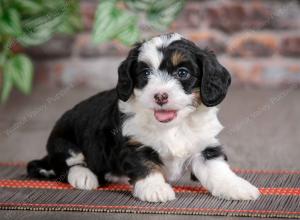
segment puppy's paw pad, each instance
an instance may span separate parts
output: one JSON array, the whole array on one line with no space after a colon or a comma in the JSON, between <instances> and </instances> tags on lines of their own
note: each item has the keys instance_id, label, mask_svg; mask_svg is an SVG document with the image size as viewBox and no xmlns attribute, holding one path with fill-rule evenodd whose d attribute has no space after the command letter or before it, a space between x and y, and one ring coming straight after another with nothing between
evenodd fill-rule
<instances>
[{"instance_id":1,"label":"puppy's paw pad","mask_svg":"<svg viewBox=\"0 0 300 220\"><path fill-rule=\"evenodd\" d=\"M97 176L89 169L85 167L79 166L75 166L70 168L68 176L68 182L74 187L79 189L90 190L95 189L99 186Z\"/></svg>"},{"instance_id":2,"label":"puppy's paw pad","mask_svg":"<svg viewBox=\"0 0 300 220\"><path fill-rule=\"evenodd\" d=\"M237 177L232 183L228 184L224 183L224 187L217 188L211 193L215 196L217 196L225 199L242 200L256 200L260 195L260 193L258 189L247 181L241 178Z\"/></svg>"},{"instance_id":3,"label":"puppy's paw pad","mask_svg":"<svg viewBox=\"0 0 300 220\"><path fill-rule=\"evenodd\" d=\"M150 185L148 186L143 189L137 189L135 188L133 195L143 201L152 202L165 202L176 199L175 198L175 193L171 186L169 184L165 183L160 183L162 184L156 184Z\"/></svg>"}]
</instances>

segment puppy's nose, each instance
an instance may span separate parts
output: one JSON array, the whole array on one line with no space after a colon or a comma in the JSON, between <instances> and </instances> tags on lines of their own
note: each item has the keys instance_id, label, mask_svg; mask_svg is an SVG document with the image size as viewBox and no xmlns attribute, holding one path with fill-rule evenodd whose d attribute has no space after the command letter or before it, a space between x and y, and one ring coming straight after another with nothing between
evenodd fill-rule
<instances>
[{"instance_id":1,"label":"puppy's nose","mask_svg":"<svg viewBox=\"0 0 300 220\"><path fill-rule=\"evenodd\" d=\"M167 103L168 101L168 94L164 92L165 93L156 93L154 96L155 102L160 105L162 106L163 105Z\"/></svg>"}]
</instances>

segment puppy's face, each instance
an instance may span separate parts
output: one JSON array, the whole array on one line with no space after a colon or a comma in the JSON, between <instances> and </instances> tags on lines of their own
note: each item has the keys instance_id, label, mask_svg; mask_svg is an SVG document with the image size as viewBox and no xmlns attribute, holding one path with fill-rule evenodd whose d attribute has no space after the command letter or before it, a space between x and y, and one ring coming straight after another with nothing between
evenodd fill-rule
<instances>
[{"instance_id":1,"label":"puppy's face","mask_svg":"<svg viewBox=\"0 0 300 220\"><path fill-rule=\"evenodd\" d=\"M226 69L219 64L214 55L197 47L191 42L183 38L178 34L174 33L155 37L143 43L139 44L131 50L127 58L119 68L119 79L117 89L119 97L122 101L127 101L130 97L130 101L141 107L147 112L159 123L173 123L181 120L195 110L197 106L203 103L207 106L213 106L218 104L222 101L226 94L227 89L230 83L230 76Z\"/></svg>"}]
</instances>

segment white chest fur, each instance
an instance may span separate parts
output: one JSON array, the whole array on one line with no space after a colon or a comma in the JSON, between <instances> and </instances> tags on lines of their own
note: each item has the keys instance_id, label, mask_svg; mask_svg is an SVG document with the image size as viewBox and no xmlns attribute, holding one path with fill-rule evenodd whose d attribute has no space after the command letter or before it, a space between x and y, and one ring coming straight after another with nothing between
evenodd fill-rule
<instances>
[{"instance_id":1,"label":"white chest fur","mask_svg":"<svg viewBox=\"0 0 300 220\"><path fill-rule=\"evenodd\" d=\"M192 156L200 152L208 146L210 146L218 144L216 137L223 128L217 117L217 108L208 108L204 106L199 106L197 110L191 113L184 119L172 126L166 124L162 124L156 121L151 113L152 112L136 111L135 115L124 122L122 129L123 135L132 137L135 140L142 143L146 146L151 147L158 152L166 167L166 173L170 180L175 180L181 173L181 171L187 160ZM122 103L120 103L120 108L122 112L127 113L132 112Z\"/></svg>"}]
</instances>

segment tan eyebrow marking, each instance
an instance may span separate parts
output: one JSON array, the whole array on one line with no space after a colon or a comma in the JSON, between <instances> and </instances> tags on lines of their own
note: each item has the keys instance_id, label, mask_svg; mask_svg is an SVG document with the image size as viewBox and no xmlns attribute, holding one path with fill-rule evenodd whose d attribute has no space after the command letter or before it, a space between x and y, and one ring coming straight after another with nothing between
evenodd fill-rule
<instances>
[{"instance_id":1,"label":"tan eyebrow marking","mask_svg":"<svg viewBox=\"0 0 300 220\"><path fill-rule=\"evenodd\" d=\"M171 61L174 66L178 65L180 63L185 60L185 58L184 54L180 53L182 52L175 51L172 55L171 57Z\"/></svg>"}]
</instances>

